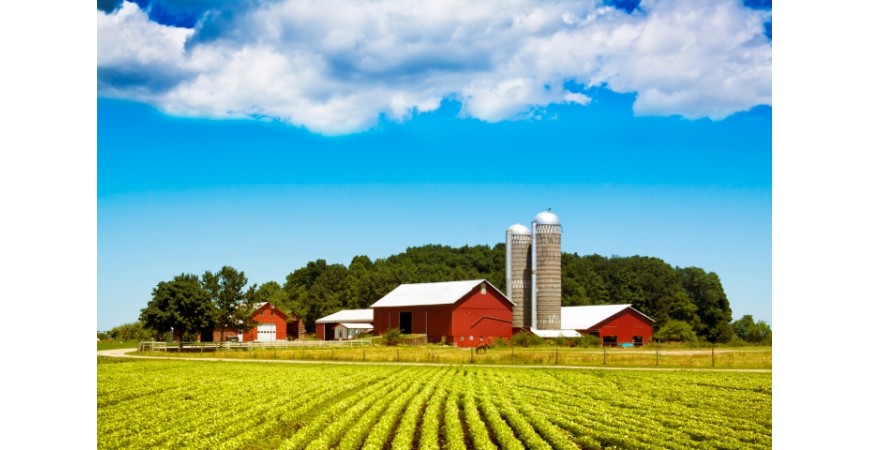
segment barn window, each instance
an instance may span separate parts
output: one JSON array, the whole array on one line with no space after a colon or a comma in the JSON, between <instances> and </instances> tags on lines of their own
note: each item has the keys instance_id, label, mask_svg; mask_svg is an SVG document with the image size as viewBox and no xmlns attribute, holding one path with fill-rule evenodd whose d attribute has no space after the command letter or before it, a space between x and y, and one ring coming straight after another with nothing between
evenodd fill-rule
<instances>
[{"instance_id":1,"label":"barn window","mask_svg":"<svg viewBox=\"0 0 870 450\"><path fill-rule=\"evenodd\" d=\"M642 346L643 344L643 337L641 336L633 336L633 342L635 346Z\"/></svg>"},{"instance_id":2,"label":"barn window","mask_svg":"<svg viewBox=\"0 0 870 450\"><path fill-rule=\"evenodd\" d=\"M604 336L603 339L603 344L607 346L616 346L617 344L617 336Z\"/></svg>"},{"instance_id":3,"label":"barn window","mask_svg":"<svg viewBox=\"0 0 870 450\"><path fill-rule=\"evenodd\" d=\"M460 336L460 342L463 342L464 340L464 336Z\"/></svg>"},{"instance_id":4,"label":"barn window","mask_svg":"<svg viewBox=\"0 0 870 450\"><path fill-rule=\"evenodd\" d=\"M473 342L474 340L474 338L472 334L470 337L469 335L469 340Z\"/></svg>"},{"instance_id":5,"label":"barn window","mask_svg":"<svg viewBox=\"0 0 870 450\"><path fill-rule=\"evenodd\" d=\"M486 295L486 283L481 283L481 287L480 291L481 295Z\"/></svg>"}]
</instances>

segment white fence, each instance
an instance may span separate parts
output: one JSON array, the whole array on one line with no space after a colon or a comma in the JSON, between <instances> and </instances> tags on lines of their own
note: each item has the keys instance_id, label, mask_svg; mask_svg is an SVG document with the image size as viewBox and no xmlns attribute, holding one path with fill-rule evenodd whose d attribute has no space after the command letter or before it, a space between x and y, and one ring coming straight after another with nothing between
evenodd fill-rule
<instances>
[{"instance_id":1,"label":"white fence","mask_svg":"<svg viewBox=\"0 0 870 450\"><path fill-rule=\"evenodd\" d=\"M371 339L353 339L349 340L331 341L309 340L277 341L269 342L187 342L181 344L184 350L192 352L198 351L202 352L229 349L239 349L243 350L262 349L297 348L326 348L363 347L372 345ZM138 351L142 352L151 351L175 351L180 347L178 342L165 342L149 341L139 343Z\"/></svg>"}]
</instances>

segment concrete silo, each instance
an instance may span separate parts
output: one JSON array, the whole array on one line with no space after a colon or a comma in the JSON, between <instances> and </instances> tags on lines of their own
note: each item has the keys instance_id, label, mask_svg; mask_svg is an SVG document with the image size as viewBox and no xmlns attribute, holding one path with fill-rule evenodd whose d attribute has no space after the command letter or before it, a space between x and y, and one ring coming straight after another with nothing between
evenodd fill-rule
<instances>
[{"instance_id":1,"label":"concrete silo","mask_svg":"<svg viewBox=\"0 0 870 450\"><path fill-rule=\"evenodd\" d=\"M558 217L548 210L537 214L532 222L531 251L531 302L533 323L532 327L543 330L556 330L561 329L561 226Z\"/></svg>"},{"instance_id":2,"label":"concrete silo","mask_svg":"<svg viewBox=\"0 0 870 450\"><path fill-rule=\"evenodd\" d=\"M514 224L506 230L506 293L508 298L515 303L512 325L514 328L531 327L531 268L530 264L532 233L528 228L520 224Z\"/></svg>"}]
</instances>

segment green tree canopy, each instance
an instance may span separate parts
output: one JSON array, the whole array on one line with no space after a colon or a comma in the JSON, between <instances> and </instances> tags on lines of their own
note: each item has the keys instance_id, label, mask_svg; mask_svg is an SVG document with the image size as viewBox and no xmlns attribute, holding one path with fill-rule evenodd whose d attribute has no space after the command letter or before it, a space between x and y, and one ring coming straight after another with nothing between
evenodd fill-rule
<instances>
[{"instance_id":1,"label":"green tree canopy","mask_svg":"<svg viewBox=\"0 0 870 450\"><path fill-rule=\"evenodd\" d=\"M157 337L157 332L152 329L146 328L143 323L136 321L138 322L123 324L113 328L106 333L106 336L114 340L125 341L137 341L152 340Z\"/></svg>"},{"instance_id":2,"label":"green tree canopy","mask_svg":"<svg viewBox=\"0 0 870 450\"><path fill-rule=\"evenodd\" d=\"M198 276L191 274L181 274L176 276L170 281L161 281L152 291L152 298L141 311L139 320L147 327L155 330L161 333L172 332L183 337L189 333L196 333L208 331L213 327L214 307L206 291L201 284Z\"/></svg>"},{"instance_id":3,"label":"green tree canopy","mask_svg":"<svg viewBox=\"0 0 870 450\"><path fill-rule=\"evenodd\" d=\"M686 322L679 320L670 320L655 333L655 339L668 342L676 342L693 343L697 342L697 337L694 332L691 325Z\"/></svg>"},{"instance_id":4,"label":"green tree canopy","mask_svg":"<svg viewBox=\"0 0 870 450\"><path fill-rule=\"evenodd\" d=\"M753 343L765 345L772 345L772 331L769 325L760 319L757 323L751 315L745 315L734 322L731 326L734 337L749 343Z\"/></svg>"},{"instance_id":5,"label":"green tree canopy","mask_svg":"<svg viewBox=\"0 0 870 450\"><path fill-rule=\"evenodd\" d=\"M248 281L243 271L239 271L230 266L224 266L216 273L206 271L202 278L202 285L213 305L213 322L216 329L220 331L220 340L223 341L225 330L247 330L256 325L252 317L254 310L253 297L256 287L251 287L254 291L250 294L246 295L245 287Z\"/></svg>"}]
</instances>

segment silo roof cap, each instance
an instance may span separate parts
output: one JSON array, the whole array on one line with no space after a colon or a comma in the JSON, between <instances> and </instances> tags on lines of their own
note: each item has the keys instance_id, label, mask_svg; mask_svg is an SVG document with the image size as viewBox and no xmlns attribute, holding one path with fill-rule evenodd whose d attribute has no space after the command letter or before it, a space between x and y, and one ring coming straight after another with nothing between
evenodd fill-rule
<instances>
[{"instance_id":1,"label":"silo roof cap","mask_svg":"<svg viewBox=\"0 0 870 450\"><path fill-rule=\"evenodd\" d=\"M514 235L531 235L531 233L530 229L525 226L521 224L517 223L509 227L508 230L509 231Z\"/></svg>"},{"instance_id":2,"label":"silo roof cap","mask_svg":"<svg viewBox=\"0 0 870 450\"><path fill-rule=\"evenodd\" d=\"M551 213L549 209L546 211L542 211L536 215L533 221L538 224L553 225L560 225L559 218L555 214Z\"/></svg>"}]
</instances>

